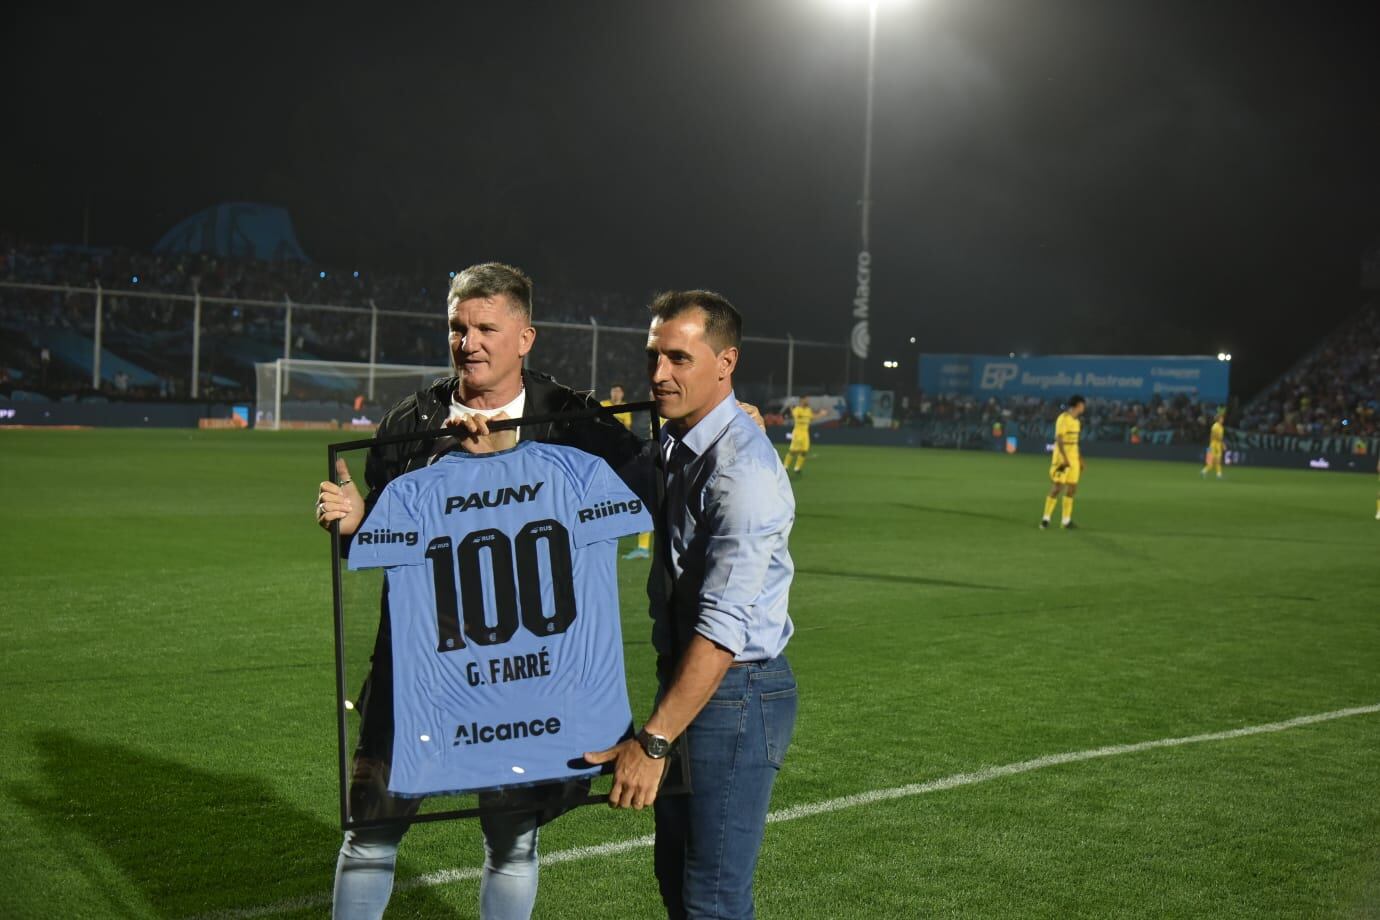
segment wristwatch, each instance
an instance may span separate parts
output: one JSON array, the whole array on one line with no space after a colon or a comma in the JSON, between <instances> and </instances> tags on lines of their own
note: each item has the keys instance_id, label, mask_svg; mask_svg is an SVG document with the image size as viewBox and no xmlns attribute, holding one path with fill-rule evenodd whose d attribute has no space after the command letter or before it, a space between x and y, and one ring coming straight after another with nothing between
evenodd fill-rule
<instances>
[{"instance_id":1,"label":"wristwatch","mask_svg":"<svg viewBox=\"0 0 1380 920\"><path fill-rule=\"evenodd\" d=\"M671 744L670 740L664 736L649 732L644 729L635 735L647 756L653 759L664 759L670 751Z\"/></svg>"}]
</instances>

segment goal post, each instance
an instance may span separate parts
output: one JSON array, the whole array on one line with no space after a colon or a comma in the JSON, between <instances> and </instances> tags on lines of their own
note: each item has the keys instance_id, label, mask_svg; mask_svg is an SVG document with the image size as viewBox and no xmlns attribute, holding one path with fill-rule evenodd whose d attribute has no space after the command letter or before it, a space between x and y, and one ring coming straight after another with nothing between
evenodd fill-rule
<instances>
[{"instance_id":1,"label":"goal post","mask_svg":"<svg viewBox=\"0 0 1380 920\"><path fill-rule=\"evenodd\" d=\"M375 427L384 412L402 398L454 373L449 366L408 365L343 362L279 357L276 361L256 363L256 393L255 426L269 429Z\"/></svg>"}]
</instances>

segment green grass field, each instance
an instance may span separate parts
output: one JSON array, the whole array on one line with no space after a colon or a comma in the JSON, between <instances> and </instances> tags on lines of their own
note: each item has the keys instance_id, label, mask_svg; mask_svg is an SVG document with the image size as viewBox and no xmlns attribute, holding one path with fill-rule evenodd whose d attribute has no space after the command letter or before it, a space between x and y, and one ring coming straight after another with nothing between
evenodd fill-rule
<instances>
[{"instance_id":1,"label":"green grass field","mask_svg":"<svg viewBox=\"0 0 1380 920\"><path fill-rule=\"evenodd\" d=\"M1374 520L1375 479L1353 475L1244 469L1205 483L1189 465L1092 459L1078 497L1079 532L1036 530L1046 466L1039 457L822 446L798 483L791 655L801 686L800 722L773 808L833 804L769 826L757 880L762 918L973 917L1380 917L1380 711L1290 727L981 774L980 770L1108 746L1195 736L1380 703L1380 523ZM6 570L0 601L0 786L5 816L0 917L324 917L339 843L327 539L312 524L311 506L329 435L244 432L0 432L0 557ZM404 843L391 917L474 917L478 900L472 871L482 861L478 827L466 821L417 826ZM542 918L654 917L659 909L647 847L548 861L536 912ZM651 815L585 807L543 831L546 855L650 834ZM645 716L652 682L642 585L647 563L623 563L623 610L634 711ZM961 777L899 798L864 794Z\"/></svg>"}]
</instances>

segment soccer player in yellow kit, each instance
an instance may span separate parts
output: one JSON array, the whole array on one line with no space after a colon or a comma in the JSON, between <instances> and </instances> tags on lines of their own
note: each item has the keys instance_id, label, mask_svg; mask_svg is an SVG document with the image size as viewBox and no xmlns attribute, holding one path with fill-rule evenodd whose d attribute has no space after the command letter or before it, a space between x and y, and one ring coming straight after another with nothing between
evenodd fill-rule
<instances>
[{"instance_id":1,"label":"soccer player in yellow kit","mask_svg":"<svg viewBox=\"0 0 1380 920\"><path fill-rule=\"evenodd\" d=\"M624 560L650 558L651 532L637 534L637 547L622 555ZM625 403L625 388L620 384L613 384L610 388L608 399L599 401L601 405L606 407ZM633 425L632 412L614 413L614 418L631 430Z\"/></svg>"},{"instance_id":2,"label":"soccer player in yellow kit","mask_svg":"<svg viewBox=\"0 0 1380 920\"><path fill-rule=\"evenodd\" d=\"M803 396L790 411L794 426L792 431L790 444L786 457L785 464L788 471L792 470L791 466L792 458L795 460L794 473L798 475L802 472L804 463L810 449L810 425L814 413Z\"/></svg>"},{"instance_id":3,"label":"soccer player in yellow kit","mask_svg":"<svg viewBox=\"0 0 1380 920\"><path fill-rule=\"evenodd\" d=\"M1072 521L1074 498L1084 464L1080 454L1079 445L1081 426L1080 418L1086 407L1086 400L1080 395L1074 395L1070 399L1066 410L1057 417L1055 428L1055 438L1050 471L1052 488L1045 501L1044 512L1039 526L1042 530L1048 527L1062 491L1063 495L1062 527L1066 529L1073 529L1077 526Z\"/></svg>"},{"instance_id":4,"label":"soccer player in yellow kit","mask_svg":"<svg viewBox=\"0 0 1380 920\"><path fill-rule=\"evenodd\" d=\"M1223 475L1223 464L1225 449L1225 440L1224 413L1219 411L1211 428L1210 441L1206 464L1201 472L1201 476L1205 478L1210 471L1215 469L1217 478L1221 479Z\"/></svg>"}]
</instances>

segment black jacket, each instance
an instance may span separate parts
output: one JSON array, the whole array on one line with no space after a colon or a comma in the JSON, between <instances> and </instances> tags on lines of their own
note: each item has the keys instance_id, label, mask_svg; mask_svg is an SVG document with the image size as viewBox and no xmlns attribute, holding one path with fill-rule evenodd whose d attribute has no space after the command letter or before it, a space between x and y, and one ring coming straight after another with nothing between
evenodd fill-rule
<instances>
[{"instance_id":1,"label":"black jacket","mask_svg":"<svg viewBox=\"0 0 1380 920\"><path fill-rule=\"evenodd\" d=\"M610 416L524 427L523 439L571 446L603 458L637 493L645 495L645 488L634 471L638 467L633 462L643 449L643 441ZM453 376L435 381L429 387L401 400L382 419L377 433L379 437L439 429L449 415L452 395L456 392L459 379ZM437 442L431 440L393 444L371 448L367 459L365 477L370 490L366 500L366 513L371 510L381 491L391 480L402 474L425 466ZM522 374L526 398L524 415L531 416L570 412L600 405L590 395L577 392L556 382L551 376L525 369Z\"/></svg>"}]
</instances>

